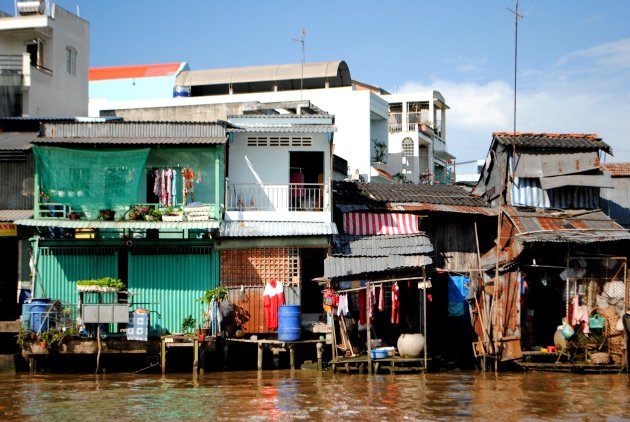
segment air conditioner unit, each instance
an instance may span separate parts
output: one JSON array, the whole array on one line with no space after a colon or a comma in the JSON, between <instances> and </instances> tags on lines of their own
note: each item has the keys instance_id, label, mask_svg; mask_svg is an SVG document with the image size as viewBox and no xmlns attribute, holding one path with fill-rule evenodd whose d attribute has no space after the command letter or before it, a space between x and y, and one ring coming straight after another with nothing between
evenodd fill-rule
<instances>
[{"instance_id":1,"label":"air conditioner unit","mask_svg":"<svg viewBox=\"0 0 630 422\"><path fill-rule=\"evenodd\" d=\"M17 10L20 15L44 14L46 8L46 4L45 0L36 0L34 1L17 1L16 4Z\"/></svg>"}]
</instances>

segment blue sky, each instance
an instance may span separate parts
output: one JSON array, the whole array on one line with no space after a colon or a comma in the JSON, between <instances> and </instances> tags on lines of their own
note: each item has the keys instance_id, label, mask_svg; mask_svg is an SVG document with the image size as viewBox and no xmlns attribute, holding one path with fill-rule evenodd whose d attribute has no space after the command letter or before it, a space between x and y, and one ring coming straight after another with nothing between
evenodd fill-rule
<instances>
[{"instance_id":1,"label":"blue sky","mask_svg":"<svg viewBox=\"0 0 630 422\"><path fill-rule=\"evenodd\" d=\"M451 108L447 116L447 141L450 151L461 161L484 158L494 131L512 131L514 61L514 16L507 10L515 8L514 0L373 1L369 0L266 1L148 0L68 1L58 0L58 4L74 12L79 4L81 17L90 22L91 44L90 62L93 67L187 61L192 69L199 69L301 62L299 39L301 29L306 29L306 61L346 60L353 78L395 92L439 90ZM605 158L610 162L630 161L630 0L520 0L523 18L519 23L517 131L576 133L596 133L612 146L615 156ZM12 11L14 1L0 0L0 8Z\"/></svg>"}]
</instances>

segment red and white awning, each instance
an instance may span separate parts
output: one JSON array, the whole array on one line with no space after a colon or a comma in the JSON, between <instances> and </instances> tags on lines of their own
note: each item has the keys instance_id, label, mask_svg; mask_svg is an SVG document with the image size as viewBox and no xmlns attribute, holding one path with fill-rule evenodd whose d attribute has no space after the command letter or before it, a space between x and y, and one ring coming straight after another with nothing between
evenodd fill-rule
<instances>
[{"instance_id":1,"label":"red and white awning","mask_svg":"<svg viewBox=\"0 0 630 422\"><path fill-rule=\"evenodd\" d=\"M353 235L392 235L413 234L422 233L419 229L419 216L414 214L394 213L361 213L352 212L344 214L344 230L346 234Z\"/></svg>"}]
</instances>

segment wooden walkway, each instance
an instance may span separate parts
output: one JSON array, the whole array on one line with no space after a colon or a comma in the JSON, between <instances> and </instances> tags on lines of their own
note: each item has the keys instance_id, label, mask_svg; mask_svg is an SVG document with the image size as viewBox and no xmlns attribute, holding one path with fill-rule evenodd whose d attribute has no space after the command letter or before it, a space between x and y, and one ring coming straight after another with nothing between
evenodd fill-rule
<instances>
[{"instance_id":1,"label":"wooden walkway","mask_svg":"<svg viewBox=\"0 0 630 422\"><path fill-rule=\"evenodd\" d=\"M569 356L565 353L557 352L543 352L523 351L523 360L516 362L518 366L527 371L567 372L578 373L594 373L598 374L609 373L620 373L625 370L625 365L615 364L594 364L587 361L566 361Z\"/></svg>"},{"instance_id":2,"label":"wooden walkway","mask_svg":"<svg viewBox=\"0 0 630 422\"><path fill-rule=\"evenodd\" d=\"M257 359L257 368L260 372L263 367L263 353L264 349L270 349L275 351L280 350L285 351L289 351L290 367L291 369L295 369L295 346L302 344L314 344L316 348L318 364L318 369L321 370L322 366L323 346L326 340L307 340L285 341L270 339L245 339L227 338L228 345L230 342L256 344L258 348Z\"/></svg>"},{"instance_id":3,"label":"wooden walkway","mask_svg":"<svg viewBox=\"0 0 630 422\"><path fill-rule=\"evenodd\" d=\"M391 374L406 372L422 372L426 371L425 358L413 358L391 357L368 360L367 354L362 356L345 358L338 358L332 362L332 366L333 372L344 371L347 373L356 372L361 373L366 372L376 374L382 370L387 371ZM369 366L370 362L372 366L371 371Z\"/></svg>"}]
</instances>

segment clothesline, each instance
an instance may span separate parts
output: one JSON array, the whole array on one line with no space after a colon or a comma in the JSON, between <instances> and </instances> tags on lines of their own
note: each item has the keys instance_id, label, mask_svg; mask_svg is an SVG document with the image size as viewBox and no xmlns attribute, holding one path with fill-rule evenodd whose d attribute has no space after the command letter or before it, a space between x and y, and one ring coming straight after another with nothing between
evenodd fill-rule
<instances>
[{"instance_id":1,"label":"clothesline","mask_svg":"<svg viewBox=\"0 0 630 422\"><path fill-rule=\"evenodd\" d=\"M372 286L401 281L419 280L423 280L426 278L423 276L417 276L415 277L408 277L392 279L376 281L367 281L368 285L356 288L353 288L336 290L337 293L342 293L355 291L364 290Z\"/></svg>"}]
</instances>

